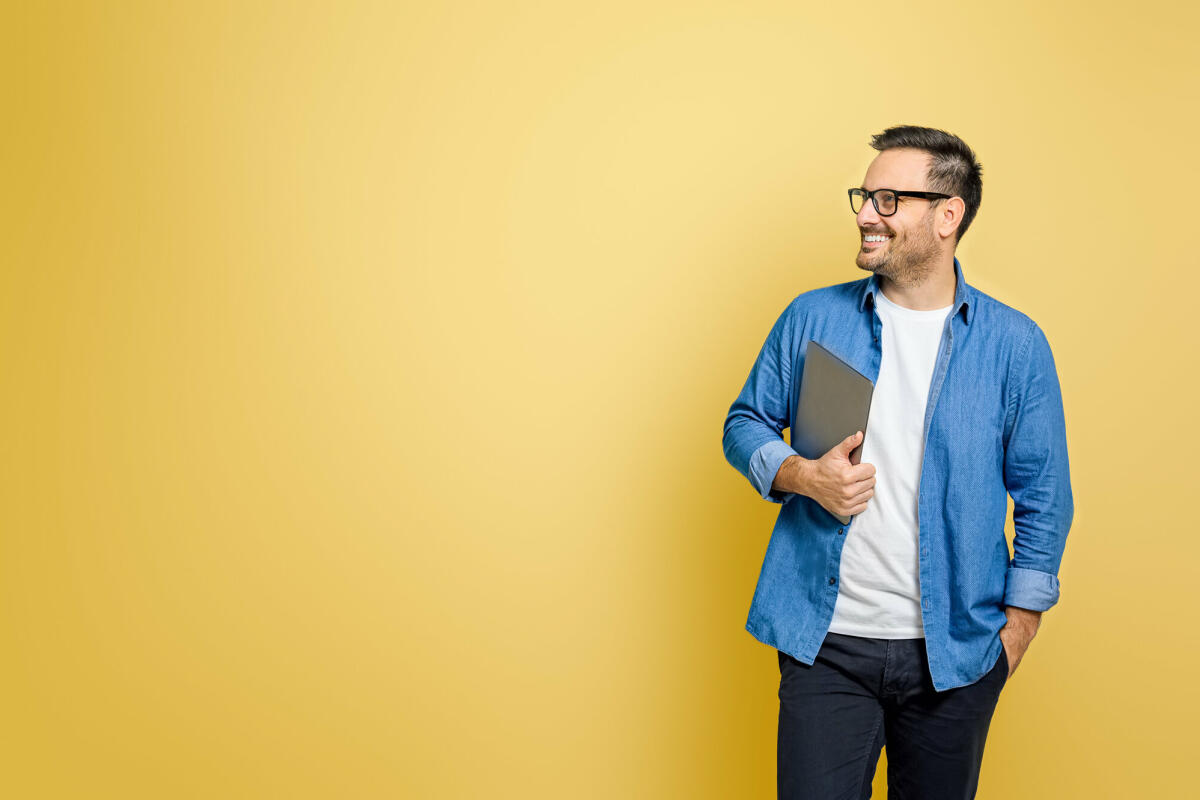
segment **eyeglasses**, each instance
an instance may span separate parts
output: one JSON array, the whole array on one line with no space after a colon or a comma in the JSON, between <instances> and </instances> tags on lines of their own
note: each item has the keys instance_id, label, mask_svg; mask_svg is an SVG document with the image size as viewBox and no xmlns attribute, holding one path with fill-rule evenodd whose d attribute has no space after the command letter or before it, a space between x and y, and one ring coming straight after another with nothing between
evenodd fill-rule
<instances>
[{"instance_id":1,"label":"eyeglasses","mask_svg":"<svg viewBox=\"0 0 1200 800\"><path fill-rule=\"evenodd\" d=\"M931 200L938 199L949 199L951 195L933 192L907 191L900 191L888 189L878 189L869 192L860 188L853 188L848 190L851 206L854 213L858 214L869 197L880 216L889 216L894 214L897 209L899 197L912 197Z\"/></svg>"}]
</instances>

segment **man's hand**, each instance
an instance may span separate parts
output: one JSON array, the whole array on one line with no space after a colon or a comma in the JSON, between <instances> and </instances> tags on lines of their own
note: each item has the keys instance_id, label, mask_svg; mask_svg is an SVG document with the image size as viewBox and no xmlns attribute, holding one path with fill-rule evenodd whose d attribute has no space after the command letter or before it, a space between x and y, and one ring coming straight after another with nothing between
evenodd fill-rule
<instances>
[{"instance_id":1,"label":"man's hand","mask_svg":"<svg viewBox=\"0 0 1200 800\"><path fill-rule=\"evenodd\" d=\"M785 486L779 487L781 481L777 478L775 487L809 496L832 514L844 516L854 516L867 508L867 500L874 495L875 468L871 463L852 464L848 456L862 440L861 430L837 444L817 460L807 460L795 455L786 459L779 472Z\"/></svg>"},{"instance_id":2,"label":"man's hand","mask_svg":"<svg viewBox=\"0 0 1200 800\"><path fill-rule=\"evenodd\" d=\"M1000 631L1000 635L1005 651L1009 667L1008 677L1011 678L1039 627L1042 612L1028 610L1012 606L1005 606L1007 623Z\"/></svg>"}]
</instances>

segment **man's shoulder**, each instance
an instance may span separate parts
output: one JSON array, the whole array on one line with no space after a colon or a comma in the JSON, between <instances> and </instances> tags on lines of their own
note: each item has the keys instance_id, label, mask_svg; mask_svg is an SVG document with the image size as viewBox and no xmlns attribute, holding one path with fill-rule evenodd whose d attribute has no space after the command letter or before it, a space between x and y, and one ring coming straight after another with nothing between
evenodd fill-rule
<instances>
[{"instance_id":1,"label":"man's shoulder","mask_svg":"<svg viewBox=\"0 0 1200 800\"><path fill-rule=\"evenodd\" d=\"M870 278L868 277L815 288L804 291L794 297L788 307L788 311L799 312L822 311L838 311L846 305L856 306Z\"/></svg>"},{"instance_id":2,"label":"man's shoulder","mask_svg":"<svg viewBox=\"0 0 1200 800\"><path fill-rule=\"evenodd\" d=\"M972 285L970 291L971 296L970 301L976 304L973 319L979 322L981 327L1007 338L1014 338L1018 344L1022 343L1036 330L1040 330L1037 324L1029 315Z\"/></svg>"}]
</instances>

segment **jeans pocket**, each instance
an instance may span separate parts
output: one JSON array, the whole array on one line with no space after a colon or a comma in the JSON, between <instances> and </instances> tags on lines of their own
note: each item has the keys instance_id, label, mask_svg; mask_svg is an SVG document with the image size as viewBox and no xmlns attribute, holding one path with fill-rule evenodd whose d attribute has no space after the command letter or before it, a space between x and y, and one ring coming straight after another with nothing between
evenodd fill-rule
<instances>
[{"instance_id":1,"label":"jeans pocket","mask_svg":"<svg viewBox=\"0 0 1200 800\"><path fill-rule=\"evenodd\" d=\"M1002 642L997 667L1001 670L1002 680L1002 685L1006 684L1009 676L1009 665L1006 651Z\"/></svg>"}]
</instances>

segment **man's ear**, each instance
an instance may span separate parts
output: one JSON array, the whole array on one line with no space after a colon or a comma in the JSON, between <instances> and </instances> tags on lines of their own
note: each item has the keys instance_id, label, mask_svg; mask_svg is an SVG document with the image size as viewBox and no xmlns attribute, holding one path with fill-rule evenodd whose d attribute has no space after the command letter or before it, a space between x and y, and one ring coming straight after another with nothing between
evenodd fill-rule
<instances>
[{"instance_id":1,"label":"man's ear","mask_svg":"<svg viewBox=\"0 0 1200 800\"><path fill-rule=\"evenodd\" d=\"M938 233L944 237L953 237L962 221L965 210L965 203L962 198L955 196L943 201L943 206L938 217Z\"/></svg>"}]
</instances>

